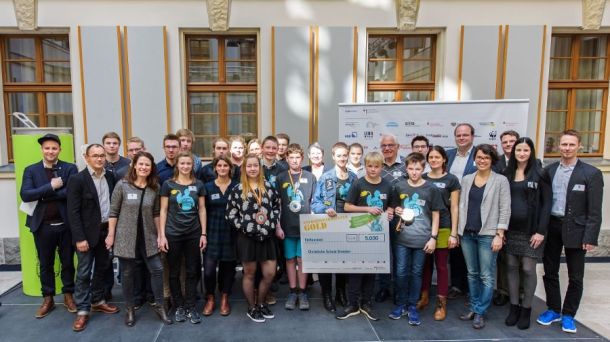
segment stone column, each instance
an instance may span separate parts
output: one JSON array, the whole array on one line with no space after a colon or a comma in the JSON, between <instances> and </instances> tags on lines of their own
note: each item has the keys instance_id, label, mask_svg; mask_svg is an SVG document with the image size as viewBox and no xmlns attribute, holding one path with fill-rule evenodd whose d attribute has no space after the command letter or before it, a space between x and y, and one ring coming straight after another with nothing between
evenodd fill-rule
<instances>
[{"instance_id":1,"label":"stone column","mask_svg":"<svg viewBox=\"0 0 610 342\"><path fill-rule=\"evenodd\" d=\"M15 11L16 19L18 26L19 30L29 31L37 29L37 0L13 0Z\"/></svg>"},{"instance_id":2,"label":"stone column","mask_svg":"<svg viewBox=\"0 0 610 342\"><path fill-rule=\"evenodd\" d=\"M410 31L415 30L420 2L420 0L396 0L397 16L397 26L399 30L404 31Z\"/></svg>"},{"instance_id":3,"label":"stone column","mask_svg":"<svg viewBox=\"0 0 610 342\"><path fill-rule=\"evenodd\" d=\"M231 0L207 0L207 10L208 14L209 26L212 31L227 31L229 28L229 18L230 12Z\"/></svg>"},{"instance_id":4,"label":"stone column","mask_svg":"<svg viewBox=\"0 0 610 342\"><path fill-rule=\"evenodd\" d=\"M599 30L602 20L606 2L606 0L582 0L582 30Z\"/></svg>"}]
</instances>

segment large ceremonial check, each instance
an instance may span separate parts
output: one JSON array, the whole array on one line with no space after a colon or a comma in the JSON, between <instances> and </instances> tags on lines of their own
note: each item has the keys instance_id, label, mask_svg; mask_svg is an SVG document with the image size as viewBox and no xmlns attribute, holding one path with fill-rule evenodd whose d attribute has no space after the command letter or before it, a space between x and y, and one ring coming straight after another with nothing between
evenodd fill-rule
<instances>
[{"instance_id":1,"label":"large ceremonial check","mask_svg":"<svg viewBox=\"0 0 610 342\"><path fill-rule=\"evenodd\" d=\"M302 249L303 273L390 273L389 224L385 213L378 216L374 216L367 213L356 213L346 214L342 213L333 218L325 214L312 214L300 215L300 225Z\"/></svg>"}]
</instances>

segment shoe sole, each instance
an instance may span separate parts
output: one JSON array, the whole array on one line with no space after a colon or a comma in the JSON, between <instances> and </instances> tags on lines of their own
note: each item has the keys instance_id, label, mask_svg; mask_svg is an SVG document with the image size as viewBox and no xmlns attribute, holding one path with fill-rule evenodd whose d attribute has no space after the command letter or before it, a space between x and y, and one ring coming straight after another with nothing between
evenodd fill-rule
<instances>
[{"instance_id":1,"label":"shoe sole","mask_svg":"<svg viewBox=\"0 0 610 342\"><path fill-rule=\"evenodd\" d=\"M408 321L408 324L412 326L418 326L422 323L419 321L420 322Z\"/></svg>"},{"instance_id":2,"label":"shoe sole","mask_svg":"<svg viewBox=\"0 0 610 342\"><path fill-rule=\"evenodd\" d=\"M360 311L357 311L350 313L344 316L336 316L336 319L343 320L360 314Z\"/></svg>"},{"instance_id":3,"label":"shoe sole","mask_svg":"<svg viewBox=\"0 0 610 342\"><path fill-rule=\"evenodd\" d=\"M294 306L285 306L285 309L288 310L292 311L296 309L296 305Z\"/></svg>"},{"instance_id":4,"label":"shoe sole","mask_svg":"<svg viewBox=\"0 0 610 342\"><path fill-rule=\"evenodd\" d=\"M77 309L76 308L72 309L70 309L64 302L63 306L67 309L66 310L71 313L76 313L77 311Z\"/></svg>"},{"instance_id":5,"label":"shoe sole","mask_svg":"<svg viewBox=\"0 0 610 342\"><path fill-rule=\"evenodd\" d=\"M572 330L570 329L566 329L562 327L562 331L567 332L565 333L570 333L575 334L577 331L577 329Z\"/></svg>"},{"instance_id":6,"label":"shoe sole","mask_svg":"<svg viewBox=\"0 0 610 342\"><path fill-rule=\"evenodd\" d=\"M263 319L256 319L251 316L247 313L246 312L246 316L252 320L253 322L260 323L264 323L265 321L264 317Z\"/></svg>"},{"instance_id":7,"label":"shoe sole","mask_svg":"<svg viewBox=\"0 0 610 342\"><path fill-rule=\"evenodd\" d=\"M360 310L362 314L363 313L369 320L376 321L380 320L379 319L378 317L371 316L369 313L364 310Z\"/></svg>"},{"instance_id":8,"label":"shoe sole","mask_svg":"<svg viewBox=\"0 0 610 342\"><path fill-rule=\"evenodd\" d=\"M310 306L308 305L306 306L299 306L299 310L304 311L306 311L310 309Z\"/></svg>"},{"instance_id":9,"label":"shoe sole","mask_svg":"<svg viewBox=\"0 0 610 342\"><path fill-rule=\"evenodd\" d=\"M106 311L98 309L96 309L92 308L91 311L94 312L99 312L107 314L115 314L120 312L120 309L115 311Z\"/></svg>"},{"instance_id":10,"label":"shoe sole","mask_svg":"<svg viewBox=\"0 0 610 342\"><path fill-rule=\"evenodd\" d=\"M199 320L193 321L195 320L190 320L190 323L194 324L198 324L201 323L201 320Z\"/></svg>"},{"instance_id":11,"label":"shoe sole","mask_svg":"<svg viewBox=\"0 0 610 342\"><path fill-rule=\"evenodd\" d=\"M176 319L174 316L174 321L180 323L186 322L186 319L181 319L183 320Z\"/></svg>"},{"instance_id":12,"label":"shoe sole","mask_svg":"<svg viewBox=\"0 0 610 342\"><path fill-rule=\"evenodd\" d=\"M535 321L539 324L544 326L548 326L555 322L560 322L561 320L561 318L557 318L557 319L552 320L549 322L545 322L541 321L538 319Z\"/></svg>"}]
</instances>

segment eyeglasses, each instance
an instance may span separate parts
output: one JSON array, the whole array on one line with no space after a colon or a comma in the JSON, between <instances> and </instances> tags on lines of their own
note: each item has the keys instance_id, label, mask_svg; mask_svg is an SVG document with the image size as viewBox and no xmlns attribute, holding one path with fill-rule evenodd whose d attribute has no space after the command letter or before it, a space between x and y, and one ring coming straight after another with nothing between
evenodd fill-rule
<instances>
[{"instance_id":1,"label":"eyeglasses","mask_svg":"<svg viewBox=\"0 0 610 342\"><path fill-rule=\"evenodd\" d=\"M392 149L396 147L398 145L394 144L383 144L379 146L382 148L380 149Z\"/></svg>"},{"instance_id":2,"label":"eyeglasses","mask_svg":"<svg viewBox=\"0 0 610 342\"><path fill-rule=\"evenodd\" d=\"M106 158L105 154L93 154L95 155L91 155L88 157L95 159L104 159Z\"/></svg>"}]
</instances>

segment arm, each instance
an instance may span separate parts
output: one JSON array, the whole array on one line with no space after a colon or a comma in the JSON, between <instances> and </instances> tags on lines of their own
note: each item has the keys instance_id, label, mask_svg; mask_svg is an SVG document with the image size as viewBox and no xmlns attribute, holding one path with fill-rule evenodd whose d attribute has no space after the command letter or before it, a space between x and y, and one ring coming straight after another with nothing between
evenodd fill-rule
<instances>
[{"instance_id":1,"label":"arm","mask_svg":"<svg viewBox=\"0 0 610 342\"><path fill-rule=\"evenodd\" d=\"M372 215L379 215L384 212L383 211L382 209L377 207L359 206L346 202L344 208L346 212L359 212L368 213Z\"/></svg>"},{"instance_id":2,"label":"arm","mask_svg":"<svg viewBox=\"0 0 610 342\"><path fill-rule=\"evenodd\" d=\"M108 231L108 235L105 240L105 244L107 249L109 250L113 247L116 229L116 227L118 219L115 217L110 217L108 221L109 226Z\"/></svg>"},{"instance_id":3,"label":"arm","mask_svg":"<svg viewBox=\"0 0 610 342\"><path fill-rule=\"evenodd\" d=\"M239 185L236 185L231 192L229 199L227 203L226 212L226 218L235 229L241 230L241 213L240 209L242 204L242 200L238 189Z\"/></svg>"},{"instance_id":4,"label":"arm","mask_svg":"<svg viewBox=\"0 0 610 342\"><path fill-rule=\"evenodd\" d=\"M450 206L451 224L451 231L449 239L449 248L454 248L459 246L458 229L459 207L460 190L455 190L451 192L450 196L451 208Z\"/></svg>"},{"instance_id":5,"label":"arm","mask_svg":"<svg viewBox=\"0 0 610 342\"><path fill-rule=\"evenodd\" d=\"M439 225L440 215L439 211L432 211L431 230L431 236L427 243L426 243L424 247L424 251L429 254L433 253L436 247L436 243L438 238Z\"/></svg>"},{"instance_id":6,"label":"arm","mask_svg":"<svg viewBox=\"0 0 610 342\"><path fill-rule=\"evenodd\" d=\"M163 250L163 246L162 242L165 241L165 246L167 243L165 233L165 228L167 220L168 204L169 201L167 196L160 196L160 206L159 223L159 227L158 242L159 248Z\"/></svg>"},{"instance_id":7,"label":"arm","mask_svg":"<svg viewBox=\"0 0 610 342\"><path fill-rule=\"evenodd\" d=\"M80 206L82 198L82 189L83 187L79 177L73 177L68 181L67 192L67 209L68 219L73 239L76 243L76 247L79 252L84 252L88 251L88 243L84 231L84 225L82 219L81 206Z\"/></svg>"},{"instance_id":8,"label":"arm","mask_svg":"<svg viewBox=\"0 0 610 342\"><path fill-rule=\"evenodd\" d=\"M203 196L199 196L198 199L198 204L199 208L198 212L199 218L201 225L201 234L199 244L200 249L202 250L206 248L207 244L207 218L205 204L205 197Z\"/></svg>"},{"instance_id":9,"label":"arm","mask_svg":"<svg viewBox=\"0 0 610 342\"><path fill-rule=\"evenodd\" d=\"M598 245L598 238L600 230L602 215L603 183L602 173L599 170L595 169L589 177L586 187L587 195L587 218L583 240L583 248L589 251Z\"/></svg>"},{"instance_id":10,"label":"arm","mask_svg":"<svg viewBox=\"0 0 610 342\"><path fill-rule=\"evenodd\" d=\"M64 184L67 185L69 178L78 173L77 166L71 163L66 163L63 165L67 168L64 172L64 176L61 178L65 178L66 180ZM58 199L66 199L67 195L67 186L62 186L62 187L55 191L55 194Z\"/></svg>"},{"instance_id":11,"label":"arm","mask_svg":"<svg viewBox=\"0 0 610 342\"><path fill-rule=\"evenodd\" d=\"M23 175L21 188L20 190L20 194L22 201L27 202L31 202L41 200L46 197L55 196L55 192L51 182L46 183L38 187L35 186L34 173L31 166L26 168Z\"/></svg>"}]
</instances>

